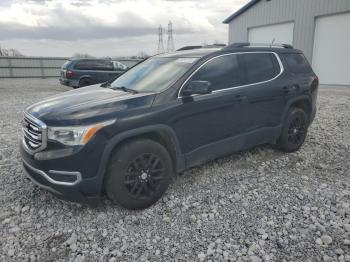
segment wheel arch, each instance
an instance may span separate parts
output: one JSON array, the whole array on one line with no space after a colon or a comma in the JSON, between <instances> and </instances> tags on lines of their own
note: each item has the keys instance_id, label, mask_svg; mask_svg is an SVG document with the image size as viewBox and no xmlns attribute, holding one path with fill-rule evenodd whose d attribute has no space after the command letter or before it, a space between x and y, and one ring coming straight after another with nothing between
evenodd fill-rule
<instances>
[{"instance_id":1,"label":"wheel arch","mask_svg":"<svg viewBox=\"0 0 350 262\"><path fill-rule=\"evenodd\" d=\"M101 192L107 166L111 156L116 149L121 145L136 139L150 139L157 142L161 144L166 148L170 155L172 159L174 165L174 169L175 173L183 171L185 168L185 159L182 154L179 142L175 133L172 128L166 125L153 125L126 131L116 135L109 141L103 153L97 175L99 183L100 191Z\"/></svg>"},{"instance_id":2,"label":"wheel arch","mask_svg":"<svg viewBox=\"0 0 350 262\"><path fill-rule=\"evenodd\" d=\"M281 123L283 123L284 120L287 114L289 109L293 107L302 108L300 109L304 110L307 115L308 119L308 122L310 122L310 119L312 111L312 105L310 97L305 95L305 96L298 97L290 100L287 104L282 115Z\"/></svg>"},{"instance_id":3,"label":"wheel arch","mask_svg":"<svg viewBox=\"0 0 350 262\"><path fill-rule=\"evenodd\" d=\"M80 80L86 78L90 79L93 77L91 75L85 74L83 75L81 75L79 79Z\"/></svg>"},{"instance_id":4,"label":"wheel arch","mask_svg":"<svg viewBox=\"0 0 350 262\"><path fill-rule=\"evenodd\" d=\"M83 81L81 80L87 79L91 81L92 80L92 76L90 75L83 75L79 77L78 83L80 83L80 81Z\"/></svg>"}]
</instances>

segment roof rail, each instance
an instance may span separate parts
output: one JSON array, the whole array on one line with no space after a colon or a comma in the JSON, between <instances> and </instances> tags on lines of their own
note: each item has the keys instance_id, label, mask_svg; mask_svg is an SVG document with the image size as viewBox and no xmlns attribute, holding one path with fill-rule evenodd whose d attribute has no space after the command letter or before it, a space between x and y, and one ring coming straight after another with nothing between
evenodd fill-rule
<instances>
[{"instance_id":1,"label":"roof rail","mask_svg":"<svg viewBox=\"0 0 350 262\"><path fill-rule=\"evenodd\" d=\"M243 43L234 43L227 46L226 49L236 48L253 47L267 47L284 48L293 49L293 46L288 44L271 44L265 43L261 44L245 42L241 42Z\"/></svg>"},{"instance_id":2,"label":"roof rail","mask_svg":"<svg viewBox=\"0 0 350 262\"><path fill-rule=\"evenodd\" d=\"M177 51L182 51L186 50L199 49L203 47L201 46L185 46L183 47L182 47L176 50Z\"/></svg>"},{"instance_id":3,"label":"roof rail","mask_svg":"<svg viewBox=\"0 0 350 262\"><path fill-rule=\"evenodd\" d=\"M211 44L209 45L205 45L201 47L204 48L221 48L219 47L223 48L226 47L226 44Z\"/></svg>"},{"instance_id":4,"label":"roof rail","mask_svg":"<svg viewBox=\"0 0 350 262\"><path fill-rule=\"evenodd\" d=\"M182 48L175 50L178 51L190 50L194 49L209 48L222 48L226 47L226 44L210 44L212 45L196 46L188 46L180 47Z\"/></svg>"},{"instance_id":5,"label":"roof rail","mask_svg":"<svg viewBox=\"0 0 350 262\"><path fill-rule=\"evenodd\" d=\"M250 43L248 42L241 42L237 43L234 43L227 46L226 49L235 48L241 48L245 47L250 46Z\"/></svg>"}]
</instances>

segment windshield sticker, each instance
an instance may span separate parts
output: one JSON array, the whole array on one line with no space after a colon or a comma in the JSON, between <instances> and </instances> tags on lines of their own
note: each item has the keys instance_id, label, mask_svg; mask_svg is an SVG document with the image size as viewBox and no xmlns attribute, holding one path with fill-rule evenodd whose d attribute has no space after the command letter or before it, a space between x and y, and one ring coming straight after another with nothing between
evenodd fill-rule
<instances>
[{"instance_id":1,"label":"windshield sticker","mask_svg":"<svg viewBox=\"0 0 350 262\"><path fill-rule=\"evenodd\" d=\"M183 63L192 63L196 61L198 59L196 58L180 58L176 60L176 62Z\"/></svg>"}]
</instances>

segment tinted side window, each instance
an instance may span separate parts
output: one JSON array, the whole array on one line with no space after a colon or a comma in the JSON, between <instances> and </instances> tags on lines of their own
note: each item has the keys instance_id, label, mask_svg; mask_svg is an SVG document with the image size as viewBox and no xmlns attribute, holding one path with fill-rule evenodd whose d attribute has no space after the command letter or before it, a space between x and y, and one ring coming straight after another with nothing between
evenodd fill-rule
<instances>
[{"instance_id":1,"label":"tinted side window","mask_svg":"<svg viewBox=\"0 0 350 262\"><path fill-rule=\"evenodd\" d=\"M276 76L280 73L280 68L277 59L274 54L268 53L253 53L249 54L242 54L242 60L245 65L246 69L246 75L245 84L250 84L257 83L273 79Z\"/></svg>"},{"instance_id":2,"label":"tinted side window","mask_svg":"<svg viewBox=\"0 0 350 262\"><path fill-rule=\"evenodd\" d=\"M299 54L295 53L296 54L285 54L284 56L289 69L290 69L291 72L296 73L311 73L312 71L311 67L306 59L303 54Z\"/></svg>"},{"instance_id":3,"label":"tinted side window","mask_svg":"<svg viewBox=\"0 0 350 262\"><path fill-rule=\"evenodd\" d=\"M113 69L113 65L112 61L104 60L84 60L77 62L77 63L74 68L80 70L88 70L107 71L112 71Z\"/></svg>"},{"instance_id":4,"label":"tinted side window","mask_svg":"<svg viewBox=\"0 0 350 262\"><path fill-rule=\"evenodd\" d=\"M110 71L114 70L113 64L112 61L106 60L98 60L94 63L96 63L96 67L95 70L106 71Z\"/></svg>"},{"instance_id":5,"label":"tinted side window","mask_svg":"<svg viewBox=\"0 0 350 262\"><path fill-rule=\"evenodd\" d=\"M74 68L78 70L93 70L93 69L95 65L93 61L89 60L80 60L82 61L78 61L75 65Z\"/></svg>"},{"instance_id":6,"label":"tinted side window","mask_svg":"<svg viewBox=\"0 0 350 262\"><path fill-rule=\"evenodd\" d=\"M196 72L193 76L190 81L208 81L211 83L211 87L213 91L238 86L242 84L241 77L242 76L237 55L226 55L224 56L218 57L208 62Z\"/></svg>"}]
</instances>

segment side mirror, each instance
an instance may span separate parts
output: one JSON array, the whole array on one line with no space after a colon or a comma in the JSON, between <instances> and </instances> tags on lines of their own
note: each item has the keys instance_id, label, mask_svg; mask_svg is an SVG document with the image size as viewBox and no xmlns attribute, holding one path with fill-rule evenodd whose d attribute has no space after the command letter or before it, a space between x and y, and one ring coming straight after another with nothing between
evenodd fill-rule
<instances>
[{"instance_id":1,"label":"side mirror","mask_svg":"<svg viewBox=\"0 0 350 262\"><path fill-rule=\"evenodd\" d=\"M210 82L206 81L191 81L185 88L182 93L184 97L185 96L188 96L196 94L208 94L212 92L210 85L211 85Z\"/></svg>"}]
</instances>

